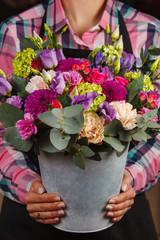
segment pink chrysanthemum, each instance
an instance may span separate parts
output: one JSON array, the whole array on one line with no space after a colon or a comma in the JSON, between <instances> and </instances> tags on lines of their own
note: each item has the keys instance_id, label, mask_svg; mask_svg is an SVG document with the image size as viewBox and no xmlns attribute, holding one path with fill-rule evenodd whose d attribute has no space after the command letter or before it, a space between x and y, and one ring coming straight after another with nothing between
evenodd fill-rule
<instances>
[{"instance_id":1,"label":"pink chrysanthemum","mask_svg":"<svg viewBox=\"0 0 160 240\"><path fill-rule=\"evenodd\" d=\"M52 90L48 89L39 89L41 90L36 90L33 92L26 98L24 108L24 112L26 113L30 113L34 118L34 120L38 120L38 119L37 115L46 111L48 111L48 105L52 104L52 100L54 100L59 96L58 94L53 92Z\"/></svg>"},{"instance_id":2,"label":"pink chrysanthemum","mask_svg":"<svg viewBox=\"0 0 160 240\"><path fill-rule=\"evenodd\" d=\"M127 91L125 87L118 82L117 82L113 80L109 81L106 81L102 86L102 91L105 95L106 97L106 101L110 103L111 102L115 101L119 101L126 100Z\"/></svg>"},{"instance_id":3,"label":"pink chrysanthemum","mask_svg":"<svg viewBox=\"0 0 160 240\"><path fill-rule=\"evenodd\" d=\"M55 69L55 71L59 71L63 72L67 71L72 70L72 66L75 64L79 65L83 63L81 60L73 58L67 58L69 59L64 59L60 61L59 61L58 65Z\"/></svg>"}]
</instances>

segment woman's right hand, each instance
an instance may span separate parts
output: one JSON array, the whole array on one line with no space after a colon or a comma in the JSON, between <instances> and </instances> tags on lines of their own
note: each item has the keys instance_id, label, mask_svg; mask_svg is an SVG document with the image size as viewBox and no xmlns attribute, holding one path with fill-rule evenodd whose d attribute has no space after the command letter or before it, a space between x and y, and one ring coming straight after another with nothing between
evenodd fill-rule
<instances>
[{"instance_id":1,"label":"woman's right hand","mask_svg":"<svg viewBox=\"0 0 160 240\"><path fill-rule=\"evenodd\" d=\"M46 191L42 183L41 177L33 181L30 189L26 197L27 207L27 212L28 210L30 216L36 221L40 223L49 224L55 224L59 223L61 216L62 218L65 214L64 207L65 209L65 204L57 194L51 193L46 193Z\"/></svg>"}]
</instances>

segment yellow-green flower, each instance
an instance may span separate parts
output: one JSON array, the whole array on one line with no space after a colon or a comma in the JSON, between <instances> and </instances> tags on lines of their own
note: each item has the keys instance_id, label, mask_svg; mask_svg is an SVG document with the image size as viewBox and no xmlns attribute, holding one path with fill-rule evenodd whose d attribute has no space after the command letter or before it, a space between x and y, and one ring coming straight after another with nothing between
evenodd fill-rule
<instances>
[{"instance_id":1,"label":"yellow-green flower","mask_svg":"<svg viewBox=\"0 0 160 240\"><path fill-rule=\"evenodd\" d=\"M124 74L124 78L125 78L130 81L136 79L141 76L141 73L135 72L129 71L131 72L127 72Z\"/></svg>"},{"instance_id":2,"label":"yellow-green flower","mask_svg":"<svg viewBox=\"0 0 160 240\"><path fill-rule=\"evenodd\" d=\"M151 81L149 76L148 75L144 75L144 88L141 90L145 92L154 91L155 88Z\"/></svg>"},{"instance_id":3,"label":"yellow-green flower","mask_svg":"<svg viewBox=\"0 0 160 240\"><path fill-rule=\"evenodd\" d=\"M78 84L78 89L79 95L83 95L87 92L98 92L96 93L101 94L102 92L102 88L101 86L94 83L91 83L93 84L87 82L85 83L80 82L82 83Z\"/></svg>"},{"instance_id":4,"label":"yellow-green flower","mask_svg":"<svg viewBox=\"0 0 160 240\"><path fill-rule=\"evenodd\" d=\"M13 61L13 66L14 72L17 76L24 77L24 78L28 76L29 76L30 73L32 68L31 67L31 63L35 56L36 56L36 52L32 49L30 48L28 48L18 53L17 54Z\"/></svg>"},{"instance_id":5,"label":"yellow-green flower","mask_svg":"<svg viewBox=\"0 0 160 240\"><path fill-rule=\"evenodd\" d=\"M93 102L88 112L97 112L99 108L99 105L105 101L106 96L103 94L102 95L98 95Z\"/></svg>"}]
</instances>

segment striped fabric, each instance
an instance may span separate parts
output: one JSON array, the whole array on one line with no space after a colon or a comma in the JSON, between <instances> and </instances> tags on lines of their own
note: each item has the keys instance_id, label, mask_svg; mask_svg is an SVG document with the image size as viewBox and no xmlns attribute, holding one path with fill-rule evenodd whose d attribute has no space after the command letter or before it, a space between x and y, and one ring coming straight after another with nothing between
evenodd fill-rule
<instances>
[{"instance_id":1,"label":"striped fabric","mask_svg":"<svg viewBox=\"0 0 160 240\"><path fill-rule=\"evenodd\" d=\"M102 17L99 24L84 33L81 39L75 34L73 32L65 16L60 0L48 0L50 1L38 5L20 14L5 21L0 27L0 40L1 44L0 49L0 68L6 72L9 76L13 72L12 65L12 60L18 51L22 50L22 46L19 41L24 37L27 37L35 31L39 34L42 21L46 8L47 10L47 20L46 22L53 32L60 33L62 29L67 23L68 29L59 40L64 47L83 49L93 49L106 42L105 29L108 22L113 32L118 23L118 8L124 18L124 20L129 34L134 54L138 57L142 46L144 49L153 44L160 47L160 36L159 32L160 28L160 22L154 18L138 11L120 2L113 2L113 0L108 0ZM5 142L3 141L2 136L4 132L4 129L0 127L0 185L5 195L14 200L25 204L25 197L33 179L38 177L34 167L28 158L23 154L16 151ZM157 182L159 174L158 170L159 167L155 160L156 159L160 160L158 153L158 149L160 149L159 141L153 140L152 144L150 143L143 143L131 151L128 158L128 169L133 177L133 187L138 192L148 190L151 186ZM139 59L136 63L139 64ZM135 160L136 164L133 164Z\"/></svg>"}]
</instances>

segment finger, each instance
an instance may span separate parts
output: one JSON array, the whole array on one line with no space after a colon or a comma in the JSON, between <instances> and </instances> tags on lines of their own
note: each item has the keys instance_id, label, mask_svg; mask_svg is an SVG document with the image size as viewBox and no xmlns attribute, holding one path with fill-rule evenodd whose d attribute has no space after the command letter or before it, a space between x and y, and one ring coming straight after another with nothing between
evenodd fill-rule
<instances>
[{"instance_id":1,"label":"finger","mask_svg":"<svg viewBox=\"0 0 160 240\"><path fill-rule=\"evenodd\" d=\"M125 169L122 182L121 186L121 190L124 192L126 192L128 190L131 183L131 177L130 173L126 170Z\"/></svg>"},{"instance_id":2,"label":"finger","mask_svg":"<svg viewBox=\"0 0 160 240\"><path fill-rule=\"evenodd\" d=\"M110 212L110 211L106 213L107 217L111 218L118 217L123 217L124 214L129 210L130 210L131 207L128 207L125 209L113 212Z\"/></svg>"},{"instance_id":3,"label":"finger","mask_svg":"<svg viewBox=\"0 0 160 240\"><path fill-rule=\"evenodd\" d=\"M33 191L39 194L43 194L45 191L46 193L46 191L41 181L41 179L38 179L32 183L32 187L31 191Z\"/></svg>"},{"instance_id":4,"label":"finger","mask_svg":"<svg viewBox=\"0 0 160 240\"><path fill-rule=\"evenodd\" d=\"M125 202L125 201L130 199L134 199L136 194L135 193L134 189L130 186L129 190L125 192L120 193L118 196L114 197L108 201L108 203L115 204L122 203L120 202Z\"/></svg>"},{"instance_id":5,"label":"finger","mask_svg":"<svg viewBox=\"0 0 160 240\"><path fill-rule=\"evenodd\" d=\"M117 222L121 220L123 216L119 217L115 217L110 219L111 222Z\"/></svg>"},{"instance_id":6,"label":"finger","mask_svg":"<svg viewBox=\"0 0 160 240\"><path fill-rule=\"evenodd\" d=\"M52 219L36 219L35 218L36 222L46 224L52 224L52 225L56 224L60 222L60 219L58 218L54 218Z\"/></svg>"},{"instance_id":7,"label":"finger","mask_svg":"<svg viewBox=\"0 0 160 240\"><path fill-rule=\"evenodd\" d=\"M125 202L117 204L107 204L105 209L107 210L105 211L117 211L125 209L128 207L132 206L134 203L134 199L129 199L131 200L126 200Z\"/></svg>"},{"instance_id":8,"label":"finger","mask_svg":"<svg viewBox=\"0 0 160 240\"><path fill-rule=\"evenodd\" d=\"M50 203L39 203L35 204L37 203L28 204L27 206L27 210L29 213L36 212L41 212L54 211L65 208L65 203L61 201L60 202L56 203L58 202Z\"/></svg>"},{"instance_id":9,"label":"finger","mask_svg":"<svg viewBox=\"0 0 160 240\"><path fill-rule=\"evenodd\" d=\"M26 197L27 204L28 203L38 203L47 202L45 203L53 202L57 202L61 200L60 196L56 194L52 193L49 193L39 194L32 192L30 192Z\"/></svg>"},{"instance_id":10,"label":"finger","mask_svg":"<svg viewBox=\"0 0 160 240\"><path fill-rule=\"evenodd\" d=\"M58 218L63 216L65 215L65 211L63 210L60 210L56 211L43 212L39 212L39 215L38 212L34 212L29 214L32 218L37 219L52 219L58 217Z\"/></svg>"}]
</instances>

